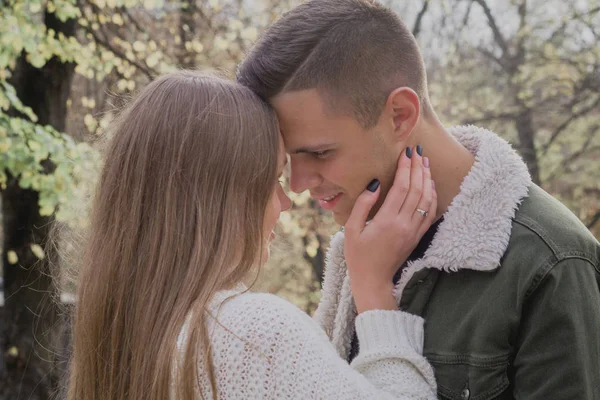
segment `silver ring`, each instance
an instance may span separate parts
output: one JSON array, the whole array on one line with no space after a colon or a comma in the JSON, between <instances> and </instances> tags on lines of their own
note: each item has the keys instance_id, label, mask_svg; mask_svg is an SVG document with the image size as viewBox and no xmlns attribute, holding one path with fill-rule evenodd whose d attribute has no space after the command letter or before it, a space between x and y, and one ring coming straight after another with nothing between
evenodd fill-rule
<instances>
[{"instance_id":1,"label":"silver ring","mask_svg":"<svg viewBox=\"0 0 600 400\"><path fill-rule=\"evenodd\" d=\"M418 208L417 207L416 212L420 213L423 217L427 217L428 216L428 212Z\"/></svg>"}]
</instances>

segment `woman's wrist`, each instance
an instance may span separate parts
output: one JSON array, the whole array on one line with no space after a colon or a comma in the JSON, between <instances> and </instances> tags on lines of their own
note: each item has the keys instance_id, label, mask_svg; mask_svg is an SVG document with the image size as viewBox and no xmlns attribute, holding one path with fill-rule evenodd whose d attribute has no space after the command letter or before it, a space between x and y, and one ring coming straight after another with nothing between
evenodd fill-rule
<instances>
[{"instance_id":1,"label":"woman's wrist","mask_svg":"<svg viewBox=\"0 0 600 400\"><path fill-rule=\"evenodd\" d=\"M352 284L352 291L357 311L359 314L366 311L375 310L398 310L396 300L393 294L394 284L390 281L387 282L357 282L356 284Z\"/></svg>"}]
</instances>

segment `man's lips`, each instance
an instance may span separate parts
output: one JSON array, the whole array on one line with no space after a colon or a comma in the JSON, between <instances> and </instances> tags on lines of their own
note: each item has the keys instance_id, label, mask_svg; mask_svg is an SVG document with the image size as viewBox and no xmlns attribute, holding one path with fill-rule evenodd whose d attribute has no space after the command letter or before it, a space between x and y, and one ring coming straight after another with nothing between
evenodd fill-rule
<instances>
[{"instance_id":1,"label":"man's lips","mask_svg":"<svg viewBox=\"0 0 600 400\"><path fill-rule=\"evenodd\" d=\"M343 194L340 192L335 194L327 196L317 197L317 199L322 207L327 210L333 210L339 201Z\"/></svg>"}]
</instances>

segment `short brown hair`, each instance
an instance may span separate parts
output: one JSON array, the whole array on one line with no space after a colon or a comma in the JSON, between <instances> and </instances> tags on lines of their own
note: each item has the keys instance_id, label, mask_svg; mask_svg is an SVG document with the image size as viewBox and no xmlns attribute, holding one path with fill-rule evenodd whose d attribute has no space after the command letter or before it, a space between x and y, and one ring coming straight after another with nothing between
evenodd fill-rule
<instances>
[{"instance_id":1,"label":"short brown hair","mask_svg":"<svg viewBox=\"0 0 600 400\"><path fill-rule=\"evenodd\" d=\"M417 93L424 111L429 109L426 75L423 60L414 36L397 15L374 0L310 0L287 13L266 31L237 70L237 80L267 101L284 92L314 88L318 89L328 103L337 106L336 111L346 112L350 110L358 121L366 128L374 126L391 91L398 87L410 87ZM340 110L338 104L345 108Z\"/></svg>"}]
</instances>

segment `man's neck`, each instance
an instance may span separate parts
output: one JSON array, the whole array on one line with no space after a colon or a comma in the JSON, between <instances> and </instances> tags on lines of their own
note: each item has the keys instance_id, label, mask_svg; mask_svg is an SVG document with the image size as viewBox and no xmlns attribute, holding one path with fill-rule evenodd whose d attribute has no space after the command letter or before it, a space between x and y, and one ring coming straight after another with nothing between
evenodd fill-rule
<instances>
[{"instance_id":1,"label":"man's neck","mask_svg":"<svg viewBox=\"0 0 600 400\"><path fill-rule=\"evenodd\" d=\"M431 171L438 197L437 216L441 216L447 209L456 195L460 192L460 187L464 179L468 174L472 167L475 161L475 157L444 128L438 120L430 123L422 123L419 135L419 142L423 147L424 151L423 155L429 157Z\"/></svg>"}]
</instances>

